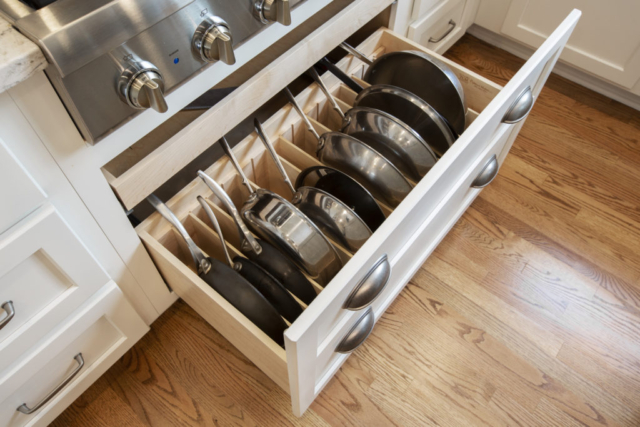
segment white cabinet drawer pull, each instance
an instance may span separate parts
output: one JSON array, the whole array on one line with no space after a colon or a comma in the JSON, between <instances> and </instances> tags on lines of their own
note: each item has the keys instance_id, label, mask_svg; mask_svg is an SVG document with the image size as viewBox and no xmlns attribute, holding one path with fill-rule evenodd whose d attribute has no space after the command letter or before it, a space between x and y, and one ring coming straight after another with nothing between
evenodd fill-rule
<instances>
[{"instance_id":1,"label":"white cabinet drawer pull","mask_svg":"<svg viewBox=\"0 0 640 427\"><path fill-rule=\"evenodd\" d=\"M84 365L84 361L82 353L78 353L74 358L78 365L71 374L64 379L56 388L47 395L38 403L32 408L29 408L26 403L24 403L16 409L18 411L25 414L31 414L38 410L56 396L67 384L71 382L76 375L80 372Z\"/></svg>"},{"instance_id":2,"label":"white cabinet drawer pull","mask_svg":"<svg viewBox=\"0 0 640 427\"><path fill-rule=\"evenodd\" d=\"M499 168L499 166L496 155L494 154L487 163L473 182L471 186L475 188L481 188L485 187L492 182L497 175Z\"/></svg>"},{"instance_id":3,"label":"white cabinet drawer pull","mask_svg":"<svg viewBox=\"0 0 640 427\"><path fill-rule=\"evenodd\" d=\"M356 349L365 341L372 331L375 323L375 317L372 309L368 308L366 312L362 315L351 329L336 347L336 352L345 354L350 353Z\"/></svg>"},{"instance_id":4,"label":"white cabinet drawer pull","mask_svg":"<svg viewBox=\"0 0 640 427\"><path fill-rule=\"evenodd\" d=\"M453 19L451 19L448 24L449 24L449 27L445 33L440 37L436 39L436 38L431 37L428 41L430 43L437 43L441 41L451 33L455 28L457 24Z\"/></svg>"},{"instance_id":5,"label":"white cabinet drawer pull","mask_svg":"<svg viewBox=\"0 0 640 427\"><path fill-rule=\"evenodd\" d=\"M527 86L518 96L508 109L503 118L502 122L508 124L514 124L524 119L529 113L533 107L534 103L534 99L531 87Z\"/></svg>"},{"instance_id":6,"label":"white cabinet drawer pull","mask_svg":"<svg viewBox=\"0 0 640 427\"><path fill-rule=\"evenodd\" d=\"M7 316L1 321L0 322L0 330L1 330L11 321L15 314L14 306L12 301L8 301L4 303L3 303L1 307L7 314Z\"/></svg>"},{"instance_id":7,"label":"white cabinet drawer pull","mask_svg":"<svg viewBox=\"0 0 640 427\"><path fill-rule=\"evenodd\" d=\"M374 265L350 294L344 305L345 309L356 311L364 308L371 304L384 288L388 282L391 272L391 266L385 253Z\"/></svg>"}]
</instances>

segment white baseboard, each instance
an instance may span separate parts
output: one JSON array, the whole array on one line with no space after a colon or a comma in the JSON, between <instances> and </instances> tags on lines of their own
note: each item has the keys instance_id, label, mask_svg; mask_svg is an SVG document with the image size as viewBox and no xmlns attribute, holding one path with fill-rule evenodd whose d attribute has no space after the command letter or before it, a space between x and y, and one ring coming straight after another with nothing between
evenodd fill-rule
<instances>
[{"instance_id":1,"label":"white baseboard","mask_svg":"<svg viewBox=\"0 0 640 427\"><path fill-rule=\"evenodd\" d=\"M558 61L553 72L576 83L628 106L640 111L640 96L634 94L613 84L603 80L562 61ZM466 31L471 35L521 58L527 59L533 54L534 49L501 35L474 24Z\"/></svg>"}]
</instances>

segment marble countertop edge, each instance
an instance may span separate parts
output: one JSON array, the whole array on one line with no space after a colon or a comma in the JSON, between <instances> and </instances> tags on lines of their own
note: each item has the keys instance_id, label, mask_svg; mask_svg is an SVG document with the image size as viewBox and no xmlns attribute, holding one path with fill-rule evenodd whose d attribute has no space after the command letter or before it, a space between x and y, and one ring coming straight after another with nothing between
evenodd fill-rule
<instances>
[{"instance_id":1,"label":"marble countertop edge","mask_svg":"<svg viewBox=\"0 0 640 427\"><path fill-rule=\"evenodd\" d=\"M26 80L36 73L46 68L48 64L46 59L39 47L30 40L13 28L11 24L0 17L0 93Z\"/></svg>"}]
</instances>

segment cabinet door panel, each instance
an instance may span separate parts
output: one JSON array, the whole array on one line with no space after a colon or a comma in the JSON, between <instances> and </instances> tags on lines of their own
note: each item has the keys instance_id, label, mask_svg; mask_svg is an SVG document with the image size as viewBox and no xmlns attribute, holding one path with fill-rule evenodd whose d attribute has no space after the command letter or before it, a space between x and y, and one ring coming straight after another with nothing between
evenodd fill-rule
<instances>
[{"instance_id":1,"label":"cabinet door panel","mask_svg":"<svg viewBox=\"0 0 640 427\"><path fill-rule=\"evenodd\" d=\"M640 31L637 25L637 19L640 14L640 2L633 0L616 0L608 2L597 0L512 0L501 32L534 47L540 46L567 14L574 8L578 8L584 13L563 53L561 59L587 71L627 88L632 88L640 79Z\"/></svg>"}]
</instances>

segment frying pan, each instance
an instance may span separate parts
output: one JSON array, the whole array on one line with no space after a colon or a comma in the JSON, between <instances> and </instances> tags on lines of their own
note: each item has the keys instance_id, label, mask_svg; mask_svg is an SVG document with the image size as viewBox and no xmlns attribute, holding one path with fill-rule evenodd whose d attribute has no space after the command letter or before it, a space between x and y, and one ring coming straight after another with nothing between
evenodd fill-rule
<instances>
[{"instance_id":1,"label":"frying pan","mask_svg":"<svg viewBox=\"0 0 640 427\"><path fill-rule=\"evenodd\" d=\"M172 224L186 242L197 268L197 272L200 278L218 293L279 345L284 347L284 332L288 326L274 307L258 290L231 268L214 258L206 257L191 238L182 224L172 211L155 195L151 194L146 198L158 212L168 221Z\"/></svg>"},{"instance_id":2,"label":"frying pan","mask_svg":"<svg viewBox=\"0 0 640 427\"><path fill-rule=\"evenodd\" d=\"M224 137L220 141L224 150L229 157L250 194L241 209L242 216L254 233L278 248L311 277L317 280L322 286L326 286L342 267L343 263L336 249L312 221L288 201L280 196L263 188L253 189Z\"/></svg>"},{"instance_id":3,"label":"frying pan","mask_svg":"<svg viewBox=\"0 0 640 427\"><path fill-rule=\"evenodd\" d=\"M402 172L413 180L418 181L435 165L437 158L430 146L412 129L398 119L383 111L361 106L350 109L346 114L341 111L335 99L313 66L308 72L320 87L335 110L337 110L343 120L342 132L355 137L371 147L388 159Z\"/></svg>"},{"instance_id":4,"label":"frying pan","mask_svg":"<svg viewBox=\"0 0 640 427\"><path fill-rule=\"evenodd\" d=\"M327 132L320 137L289 90L285 87L285 92L308 129L318 141L317 156L319 160L351 176L377 197L382 199L393 207L397 206L412 189L412 185L393 164L377 151L354 137L338 132Z\"/></svg>"},{"instance_id":5,"label":"frying pan","mask_svg":"<svg viewBox=\"0 0 640 427\"><path fill-rule=\"evenodd\" d=\"M337 77L351 88L357 88L354 92L358 94L354 102L354 107L367 107L386 112L406 125L423 138L438 156L442 156L455 140L455 136L445 119L428 103L409 91L400 87L384 84L378 84L363 88L355 81L327 59L323 58L319 63L325 66Z\"/></svg>"},{"instance_id":6,"label":"frying pan","mask_svg":"<svg viewBox=\"0 0 640 427\"><path fill-rule=\"evenodd\" d=\"M443 61L419 51L399 51L387 53L372 61L363 54L346 43L340 45L346 50L368 65L364 80L372 85L387 84L405 89L414 94L435 108L448 122L456 134L461 134L465 129L466 102L462 86L456 75Z\"/></svg>"},{"instance_id":7,"label":"frying pan","mask_svg":"<svg viewBox=\"0 0 640 427\"><path fill-rule=\"evenodd\" d=\"M276 278L287 289L306 304L310 304L317 295L312 284L290 259L286 257L278 250L268 243L254 237L245 224L239 212L231 199L218 183L203 172L199 170L198 175L218 198L222 201L227 211L238 227L241 243L240 248L241 252Z\"/></svg>"},{"instance_id":8,"label":"frying pan","mask_svg":"<svg viewBox=\"0 0 640 427\"><path fill-rule=\"evenodd\" d=\"M314 187L324 191L332 195L350 206L353 211L364 221L371 230L375 232L385 219L384 213L374 198L368 190L354 179L339 170L325 166L314 166L304 170L298 175L295 185L296 188L305 187Z\"/></svg>"},{"instance_id":9,"label":"frying pan","mask_svg":"<svg viewBox=\"0 0 640 427\"><path fill-rule=\"evenodd\" d=\"M296 190L290 180L272 144L257 117L254 122L256 132L274 161L285 182L289 187L293 195L292 203L313 221L322 232L338 240L352 252L356 252L366 241L373 234L366 224L351 208L334 196L320 189L313 187L300 187Z\"/></svg>"},{"instance_id":10,"label":"frying pan","mask_svg":"<svg viewBox=\"0 0 640 427\"><path fill-rule=\"evenodd\" d=\"M237 256L232 260L227 247L221 230L218 221L209 205L202 196L196 196L199 202L214 227L219 238L226 258L230 267L244 278L256 288L274 307L279 313L283 317L290 322L293 323L302 312L302 307L280 282L279 282L270 274L257 264L248 259L241 256Z\"/></svg>"}]
</instances>

